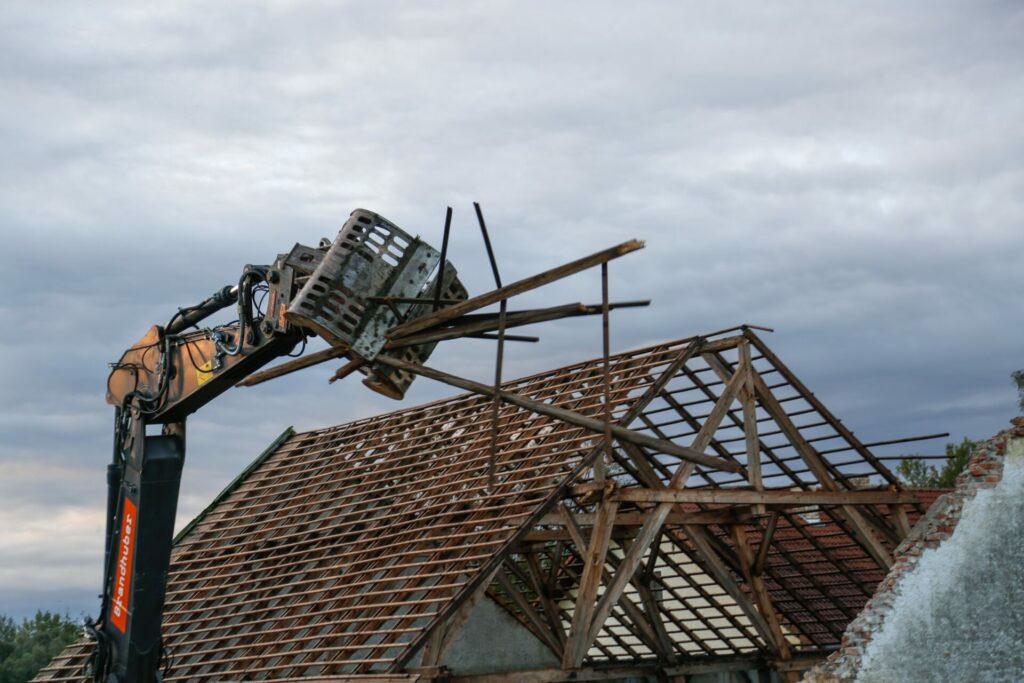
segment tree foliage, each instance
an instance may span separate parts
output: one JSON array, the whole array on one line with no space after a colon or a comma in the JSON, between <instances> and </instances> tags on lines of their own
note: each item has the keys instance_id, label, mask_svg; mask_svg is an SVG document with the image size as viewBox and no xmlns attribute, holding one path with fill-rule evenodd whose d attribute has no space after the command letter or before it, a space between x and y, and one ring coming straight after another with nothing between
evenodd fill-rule
<instances>
[{"instance_id":1,"label":"tree foliage","mask_svg":"<svg viewBox=\"0 0 1024 683\"><path fill-rule=\"evenodd\" d=\"M38 611L35 616L18 624L11 618L0 615L0 683L25 683L33 678L38 671L52 660L57 654L78 637L80 626L68 617L49 612Z\"/></svg>"},{"instance_id":2,"label":"tree foliage","mask_svg":"<svg viewBox=\"0 0 1024 683\"><path fill-rule=\"evenodd\" d=\"M960 444L950 443L946 444L946 461L941 470L920 460L902 460L896 470L907 485L913 488L951 488L955 486L956 479L966 466L978 442L965 438Z\"/></svg>"}]
</instances>

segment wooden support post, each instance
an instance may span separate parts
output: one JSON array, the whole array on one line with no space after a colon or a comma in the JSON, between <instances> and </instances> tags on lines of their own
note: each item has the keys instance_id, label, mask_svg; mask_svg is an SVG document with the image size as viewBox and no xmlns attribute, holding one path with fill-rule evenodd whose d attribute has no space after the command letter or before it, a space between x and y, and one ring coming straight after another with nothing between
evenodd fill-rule
<instances>
[{"instance_id":1,"label":"wooden support post","mask_svg":"<svg viewBox=\"0 0 1024 683\"><path fill-rule=\"evenodd\" d=\"M601 582L603 570L618 503L603 501L599 506L598 513L589 543L584 551L586 559L576 600L571 628L567 640L562 665L565 669L576 668L581 665L591 641L586 640L594 611L597 592Z\"/></svg>"},{"instance_id":2,"label":"wooden support post","mask_svg":"<svg viewBox=\"0 0 1024 683\"><path fill-rule=\"evenodd\" d=\"M668 634L650 583L640 581L636 586L647 618L654 630L659 646L659 659L668 664L676 663L674 644Z\"/></svg>"},{"instance_id":3,"label":"wooden support post","mask_svg":"<svg viewBox=\"0 0 1024 683\"><path fill-rule=\"evenodd\" d=\"M756 410L756 399L752 371L752 365L749 342L744 341L738 346L739 362L737 372L743 373L744 383L740 393L740 400L742 405L748 480L755 490L763 490L760 462L760 449L757 425ZM756 514L764 514L763 506L757 506Z\"/></svg>"},{"instance_id":4,"label":"wooden support post","mask_svg":"<svg viewBox=\"0 0 1024 683\"><path fill-rule=\"evenodd\" d=\"M658 636L646 615L627 595L622 594L618 603L632 623L636 626L639 638L656 653L660 652L660 644ZM559 510L574 543L582 555L587 544L584 538L582 530L576 522L576 517L563 506L559 506ZM674 650L670 649L663 652L663 659L675 663ZM606 585L611 582L611 575L606 568L602 570L602 579ZM608 564L616 564L612 553L607 553L605 559ZM620 516L616 514L616 521Z\"/></svg>"},{"instance_id":5,"label":"wooden support post","mask_svg":"<svg viewBox=\"0 0 1024 683\"><path fill-rule=\"evenodd\" d=\"M902 505L896 504L890 504L889 508L892 513L901 542L910 534L911 528L908 517L905 510Z\"/></svg>"},{"instance_id":6,"label":"wooden support post","mask_svg":"<svg viewBox=\"0 0 1024 683\"><path fill-rule=\"evenodd\" d=\"M674 503L666 502L657 505L649 514L649 519L639 531L633 544L625 555L613 580L598 603L588 637L588 644L593 641L611 610L616 603L642 562L644 556L651 544L658 535ZM728 409L734 400L742 382L742 377L737 375L728 383L694 439L691 449L701 453L709 445ZM673 475L668 487L669 490L679 490L684 486L693 468L693 460L681 464Z\"/></svg>"}]
</instances>

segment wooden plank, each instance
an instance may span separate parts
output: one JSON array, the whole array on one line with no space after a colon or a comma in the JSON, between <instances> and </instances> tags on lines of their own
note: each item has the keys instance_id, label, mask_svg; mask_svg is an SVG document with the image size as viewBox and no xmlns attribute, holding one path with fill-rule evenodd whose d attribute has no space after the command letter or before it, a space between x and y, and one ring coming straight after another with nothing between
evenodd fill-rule
<instances>
[{"instance_id":1,"label":"wooden plank","mask_svg":"<svg viewBox=\"0 0 1024 683\"><path fill-rule=\"evenodd\" d=\"M602 501L598 510L599 514L591 534L590 540L584 551L586 560L577 595L571 628L567 640L562 662L563 668L575 668L580 666L591 641L587 639L595 604L596 595L601 583L604 565L618 504L614 502Z\"/></svg>"},{"instance_id":2,"label":"wooden plank","mask_svg":"<svg viewBox=\"0 0 1024 683\"><path fill-rule=\"evenodd\" d=\"M608 494L605 498L622 502L727 504L746 505L784 505L788 506L811 505L875 505L897 503L914 503L919 501L918 496L912 491L872 490L838 491L802 491L776 490L754 491L742 489L650 489L635 487L625 487Z\"/></svg>"},{"instance_id":3,"label":"wooden plank","mask_svg":"<svg viewBox=\"0 0 1024 683\"><path fill-rule=\"evenodd\" d=\"M614 247L590 255L520 280L394 327L388 334L389 339L396 339L455 319L462 315L547 284L609 261L644 247L644 242L639 240L630 240Z\"/></svg>"},{"instance_id":4,"label":"wooden plank","mask_svg":"<svg viewBox=\"0 0 1024 683\"><path fill-rule=\"evenodd\" d=\"M616 439L627 441L682 458L710 468L736 472L742 469L738 463L707 455L695 448L680 446L674 443L616 425L611 425L611 431ZM500 390L497 395L503 401L552 418L601 434L605 432L605 425L603 421L585 416L579 413L528 398L508 391ZM490 397L496 394L493 387L427 367L379 355L375 362L401 369L475 393Z\"/></svg>"}]
</instances>

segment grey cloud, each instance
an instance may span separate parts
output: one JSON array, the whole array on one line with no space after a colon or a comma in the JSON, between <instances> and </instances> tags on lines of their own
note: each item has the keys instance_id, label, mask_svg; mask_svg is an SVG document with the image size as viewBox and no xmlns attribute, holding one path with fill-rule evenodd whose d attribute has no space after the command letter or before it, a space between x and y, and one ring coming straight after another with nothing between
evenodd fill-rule
<instances>
[{"instance_id":1,"label":"grey cloud","mask_svg":"<svg viewBox=\"0 0 1024 683\"><path fill-rule=\"evenodd\" d=\"M655 2L534 5L495 3L266 3L262 7L184 2L147 7L22 4L0 17L0 145L0 223L6 251L0 336L0 465L45 464L39 475L10 477L18 504L57 502L99 508L112 414L102 397L107 363L154 324L232 280L245 262L267 262L292 244L334 235L352 207L366 206L437 242L446 203L457 208L452 258L475 293L492 286L469 203L482 200L506 281L631 237L648 239L648 249L611 265L613 297L655 299L652 309L615 312L611 337L618 350L749 321L777 327L768 343L842 419L868 441L936 431L983 437L1003 426L1015 403L1008 372L1024 365L1020 267L1024 194L1021 70L1024 12L1014 3L775 3L768 5ZM365 391L357 381L328 387L323 367L267 385L227 394L192 418L180 521L197 511L288 424L311 429L444 396L448 390L419 380L401 406ZM509 377L600 354L597 321L583 320L538 327L543 343L509 348ZM440 347L432 363L489 382L494 348L482 341ZM0 580L0 607L18 590L46 607L71 588L33 586L28 556L18 555ZM597 276L589 272L516 303L526 306L598 298ZM38 552L54 565L73 566L85 542L70 529Z\"/></svg>"}]
</instances>

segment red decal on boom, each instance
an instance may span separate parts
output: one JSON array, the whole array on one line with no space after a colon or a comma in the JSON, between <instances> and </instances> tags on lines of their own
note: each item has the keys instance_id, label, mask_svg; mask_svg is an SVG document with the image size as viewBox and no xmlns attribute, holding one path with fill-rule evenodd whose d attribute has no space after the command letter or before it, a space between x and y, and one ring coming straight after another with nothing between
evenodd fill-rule
<instances>
[{"instance_id":1,"label":"red decal on boom","mask_svg":"<svg viewBox=\"0 0 1024 683\"><path fill-rule=\"evenodd\" d=\"M127 496L124 500L121 532L119 540L114 583L110 609L111 621L123 634L126 630L126 624L130 593L131 571L137 527L137 507Z\"/></svg>"}]
</instances>

